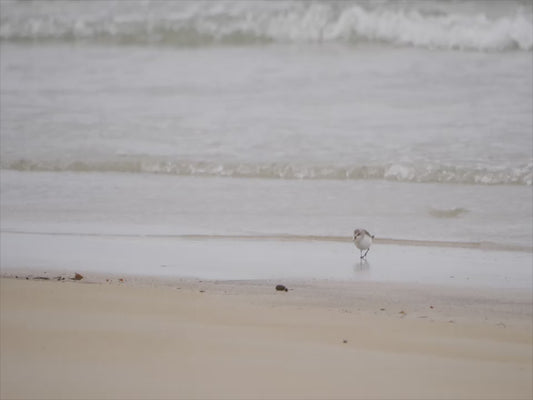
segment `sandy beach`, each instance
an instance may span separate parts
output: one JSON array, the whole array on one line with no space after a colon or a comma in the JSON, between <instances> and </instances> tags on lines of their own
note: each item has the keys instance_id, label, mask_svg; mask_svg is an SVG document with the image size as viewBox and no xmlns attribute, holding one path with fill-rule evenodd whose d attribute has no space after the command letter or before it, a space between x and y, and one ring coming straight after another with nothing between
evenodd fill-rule
<instances>
[{"instance_id":1,"label":"sandy beach","mask_svg":"<svg viewBox=\"0 0 533 400\"><path fill-rule=\"evenodd\" d=\"M80 282L5 278L1 279L1 399L55 398L62 399L123 398L238 399L269 398L369 399L530 399L533 394L531 296L526 291L480 290L378 283L287 282L288 292L275 291L273 282L227 282L188 280L162 280L105 278L101 277L85 278Z\"/></svg>"}]
</instances>

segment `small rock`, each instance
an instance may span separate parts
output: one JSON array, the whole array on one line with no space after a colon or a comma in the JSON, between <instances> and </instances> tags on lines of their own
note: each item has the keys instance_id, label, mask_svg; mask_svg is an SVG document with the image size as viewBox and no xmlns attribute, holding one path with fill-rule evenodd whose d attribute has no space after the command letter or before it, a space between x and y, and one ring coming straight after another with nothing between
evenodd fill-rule
<instances>
[{"instance_id":1,"label":"small rock","mask_svg":"<svg viewBox=\"0 0 533 400\"><path fill-rule=\"evenodd\" d=\"M345 338L343 341L344 344L347 344L348 342Z\"/></svg>"},{"instance_id":2,"label":"small rock","mask_svg":"<svg viewBox=\"0 0 533 400\"><path fill-rule=\"evenodd\" d=\"M123 278L119 278L119 282L123 283L124 281L124 279Z\"/></svg>"},{"instance_id":3,"label":"small rock","mask_svg":"<svg viewBox=\"0 0 533 400\"><path fill-rule=\"evenodd\" d=\"M380 311L384 311L387 309L383 308L380 308Z\"/></svg>"},{"instance_id":4,"label":"small rock","mask_svg":"<svg viewBox=\"0 0 533 400\"><path fill-rule=\"evenodd\" d=\"M283 291L287 292L288 290L284 285L278 284L275 289L277 290L275 291Z\"/></svg>"},{"instance_id":5,"label":"small rock","mask_svg":"<svg viewBox=\"0 0 533 400\"><path fill-rule=\"evenodd\" d=\"M434 309L434 306L431 306L428 308L433 309Z\"/></svg>"},{"instance_id":6,"label":"small rock","mask_svg":"<svg viewBox=\"0 0 533 400\"><path fill-rule=\"evenodd\" d=\"M205 290L201 290L198 292L202 293L205 293Z\"/></svg>"},{"instance_id":7,"label":"small rock","mask_svg":"<svg viewBox=\"0 0 533 400\"><path fill-rule=\"evenodd\" d=\"M74 280L82 280L83 278L83 276L81 274L77 273L75 273L74 278L71 279Z\"/></svg>"}]
</instances>

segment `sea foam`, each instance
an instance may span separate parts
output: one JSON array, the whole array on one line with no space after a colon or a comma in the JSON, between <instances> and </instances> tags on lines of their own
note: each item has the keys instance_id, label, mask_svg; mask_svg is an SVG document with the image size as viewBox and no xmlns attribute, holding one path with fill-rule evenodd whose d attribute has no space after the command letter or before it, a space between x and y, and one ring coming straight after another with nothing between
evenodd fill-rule
<instances>
[{"instance_id":1,"label":"sea foam","mask_svg":"<svg viewBox=\"0 0 533 400\"><path fill-rule=\"evenodd\" d=\"M522 185L531 186L533 182L533 164L528 164L518 167L462 167L449 165L396 163L383 165L362 165L340 166L292 163L224 163L197 161L187 161L167 160L149 157L144 158L127 158L102 161L33 161L22 159L10 162L2 161L1 168L6 169L24 171L54 171L147 173L186 176L199 176L266 179L311 180L384 180L402 182L498 185Z\"/></svg>"}]
</instances>

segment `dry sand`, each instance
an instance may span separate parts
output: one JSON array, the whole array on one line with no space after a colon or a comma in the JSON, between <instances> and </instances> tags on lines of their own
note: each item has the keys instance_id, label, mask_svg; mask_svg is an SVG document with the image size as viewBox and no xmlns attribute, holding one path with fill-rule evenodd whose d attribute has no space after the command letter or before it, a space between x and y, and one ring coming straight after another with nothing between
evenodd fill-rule
<instances>
[{"instance_id":1,"label":"dry sand","mask_svg":"<svg viewBox=\"0 0 533 400\"><path fill-rule=\"evenodd\" d=\"M162 283L134 281L103 283L41 281L3 278L1 282L0 391L1 399L34 398L80 399L106 398L237 399L271 398L334 399L531 399L533 395L533 349L530 293L462 290L413 286L315 282L292 284L288 292L276 292L271 282L249 283L181 281Z\"/></svg>"}]
</instances>

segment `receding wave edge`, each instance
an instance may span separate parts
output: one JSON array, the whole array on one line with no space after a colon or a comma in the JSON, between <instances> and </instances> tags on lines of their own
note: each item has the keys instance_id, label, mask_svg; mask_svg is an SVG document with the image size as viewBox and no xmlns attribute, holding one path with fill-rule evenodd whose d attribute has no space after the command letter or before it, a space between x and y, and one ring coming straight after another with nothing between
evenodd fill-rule
<instances>
[{"instance_id":1,"label":"receding wave edge","mask_svg":"<svg viewBox=\"0 0 533 400\"><path fill-rule=\"evenodd\" d=\"M2 230L1 233L11 234L32 235L97 237L163 239L200 240L248 240L263 241L268 240L273 241L296 242L316 241L329 242L352 242L351 237L345 236L319 235L277 234L257 234L251 235L229 234L156 234L114 233L76 232L54 232L34 231ZM496 243L487 241L471 242L449 241L421 240L393 238L383 238L375 237L374 244L430 247L474 249L483 250L504 251L527 252L533 253L533 247L521 245L501 243Z\"/></svg>"}]
</instances>

